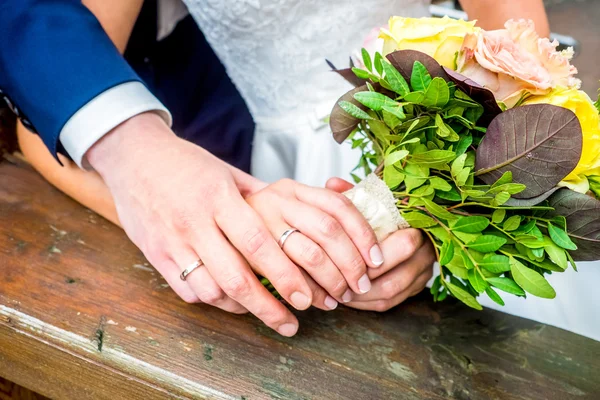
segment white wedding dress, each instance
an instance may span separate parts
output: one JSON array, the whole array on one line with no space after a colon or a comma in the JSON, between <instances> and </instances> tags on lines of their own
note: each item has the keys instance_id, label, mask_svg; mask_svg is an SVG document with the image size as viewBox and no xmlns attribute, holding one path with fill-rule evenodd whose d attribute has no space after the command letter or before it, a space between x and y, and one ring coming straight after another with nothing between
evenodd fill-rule
<instances>
[{"instance_id":1,"label":"white wedding dress","mask_svg":"<svg viewBox=\"0 0 600 400\"><path fill-rule=\"evenodd\" d=\"M338 67L347 67L350 53L361 48L364 40L372 29L385 25L391 15L419 17L428 15L429 0L184 0L189 10L226 68L229 75L247 103L256 123L252 168L253 175L265 181L272 182L282 178L292 178L311 185L322 186L330 176L338 176L349 179L349 172L356 166L359 154L346 145L339 145L333 140L325 119L338 98L351 88L342 78L331 72L325 61L330 60ZM555 301L542 300L531 296L525 301L506 294L507 307L499 307L493 302L482 299L484 305L503 311L557 326L600 340L600 307L594 307L594 293L597 280L586 279L585 269L596 269L600 266L588 264L580 267L583 271L576 275L573 271L550 277L559 294Z\"/></svg>"}]
</instances>

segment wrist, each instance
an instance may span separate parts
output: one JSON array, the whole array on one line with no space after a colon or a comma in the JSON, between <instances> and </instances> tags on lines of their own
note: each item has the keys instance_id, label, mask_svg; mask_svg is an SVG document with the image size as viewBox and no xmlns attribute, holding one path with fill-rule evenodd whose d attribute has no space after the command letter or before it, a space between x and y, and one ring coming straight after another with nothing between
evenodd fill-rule
<instances>
[{"instance_id":1,"label":"wrist","mask_svg":"<svg viewBox=\"0 0 600 400\"><path fill-rule=\"evenodd\" d=\"M116 166L126 163L134 158L141 153L148 151L150 147L165 148L165 142L169 142L177 138L161 117L154 113L150 112L146 112L137 115L125 121L110 131L99 140L87 151L86 156L89 163L93 168L103 176Z\"/></svg>"}]
</instances>

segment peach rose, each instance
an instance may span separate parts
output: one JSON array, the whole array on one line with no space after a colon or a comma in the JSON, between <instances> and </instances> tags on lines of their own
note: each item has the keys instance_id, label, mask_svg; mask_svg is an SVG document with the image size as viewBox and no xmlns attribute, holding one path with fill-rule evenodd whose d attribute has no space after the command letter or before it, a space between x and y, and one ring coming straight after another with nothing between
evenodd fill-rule
<instances>
[{"instance_id":1,"label":"peach rose","mask_svg":"<svg viewBox=\"0 0 600 400\"><path fill-rule=\"evenodd\" d=\"M551 42L548 38L540 38L535 29L534 22L527 20L509 20L505 25L505 29L493 31L483 31L466 35L457 63L458 72L469 77L494 92L497 100L505 103L508 108L515 106L522 97L528 94L541 95L549 93L554 87L561 86L570 88L579 87L580 83L574 76L577 72L576 68L569 63L573 54L572 49L564 52L557 51L558 41Z\"/></svg>"}]
</instances>

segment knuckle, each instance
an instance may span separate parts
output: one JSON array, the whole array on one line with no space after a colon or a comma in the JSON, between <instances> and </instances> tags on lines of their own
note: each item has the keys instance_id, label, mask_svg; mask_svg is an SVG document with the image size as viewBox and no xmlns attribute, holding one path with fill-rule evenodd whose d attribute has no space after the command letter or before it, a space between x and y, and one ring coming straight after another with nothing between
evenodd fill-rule
<instances>
[{"instance_id":1,"label":"knuckle","mask_svg":"<svg viewBox=\"0 0 600 400\"><path fill-rule=\"evenodd\" d=\"M383 296L385 299L389 300L393 298L400 293L406 289L406 285L404 281L400 279L393 279L395 280L390 280L384 283L382 288Z\"/></svg>"},{"instance_id":2,"label":"knuckle","mask_svg":"<svg viewBox=\"0 0 600 400\"><path fill-rule=\"evenodd\" d=\"M213 305L218 303L225 299L226 295L220 288L215 287L208 290L206 290L199 294L199 297L202 302Z\"/></svg>"},{"instance_id":3,"label":"knuckle","mask_svg":"<svg viewBox=\"0 0 600 400\"><path fill-rule=\"evenodd\" d=\"M256 228L252 228L245 233L243 237L243 244L244 248L248 254L252 256L256 256L267 242L269 235L264 229Z\"/></svg>"},{"instance_id":4,"label":"knuckle","mask_svg":"<svg viewBox=\"0 0 600 400\"><path fill-rule=\"evenodd\" d=\"M392 303L388 300L377 300L374 305L374 311L380 312L384 312L387 311L393 307Z\"/></svg>"},{"instance_id":5,"label":"knuckle","mask_svg":"<svg viewBox=\"0 0 600 400\"><path fill-rule=\"evenodd\" d=\"M250 284L249 280L246 276L240 275L234 275L228 278L227 278L223 286L223 290L232 298L239 298L243 297L247 294L250 289Z\"/></svg>"},{"instance_id":6,"label":"knuckle","mask_svg":"<svg viewBox=\"0 0 600 400\"><path fill-rule=\"evenodd\" d=\"M336 209L342 209L353 208L355 207L351 200L346 196L340 193L332 193L331 205Z\"/></svg>"},{"instance_id":7,"label":"knuckle","mask_svg":"<svg viewBox=\"0 0 600 400\"><path fill-rule=\"evenodd\" d=\"M330 294L334 295L342 296L348 288L347 282L343 279L338 279L333 285L331 289Z\"/></svg>"},{"instance_id":8,"label":"knuckle","mask_svg":"<svg viewBox=\"0 0 600 400\"><path fill-rule=\"evenodd\" d=\"M364 261L364 260L360 254L357 254L348 262L347 267L350 272L354 274L362 274L362 272L366 270L366 265Z\"/></svg>"},{"instance_id":9,"label":"knuckle","mask_svg":"<svg viewBox=\"0 0 600 400\"><path fill-rule=\"evenodd\" d=\"M194 293L186 292L179 294L180 298L186 303L191 304L199 303L201 301L199 297Z\"/></svg>"},{"instance_id":10,"label":"knuckle","mask_svg":"<svg viewBox=\"0 0 600 400\"><path fill-rule=\"evenodd\" d=\"M320 266L324 263L326 258L325 253L322 248L316 245L312 244L313 245L307 245L303 247L302 254L302 258L309 267L315 268Z\"/></svg>"},{"instance_id":11,"label":"knuckle","mask_svg":"<svg viewBox=\"0 0 600 400\"><path fill-rule=\"evenodd\" d=\"M333 238L338 236L342 231L342 227L340 223L335 219L328 215L326 215L321 219L320 224L320 231L328 238Z\"/></svg>"},{"instance_id":12,"label":"knuckle","mask_svg":"<svg viewBox=\"0 0 600 400\"><path fill-rule=\"evenodd\" d=\"M421 246L422 240L422 233L418 230L414 229L410 229L405 239L405 246L408 252L412 254L413 253Z\"/></svg>"}]
</instances>

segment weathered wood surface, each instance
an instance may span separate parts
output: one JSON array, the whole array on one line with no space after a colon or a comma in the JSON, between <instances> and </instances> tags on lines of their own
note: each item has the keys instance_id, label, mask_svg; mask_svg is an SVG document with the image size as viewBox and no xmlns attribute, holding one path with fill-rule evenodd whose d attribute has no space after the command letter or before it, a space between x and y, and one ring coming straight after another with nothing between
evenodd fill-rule
<instances>
[{"instance_id":1,"label":"weathered wood surface","mask_svg":"<svg viewBox=\"0 0 600 400\"><path fill-rule=\"evenodd\" d=\"M3 162L0 169L0 375L49 397L59 399L139 399L168 398L263 399L600 399L600 343L565 331L492 311L476 312L453 302L433 305L426 294L390 312L381 314L342 309L328 313L315 310L299 314L301 329L296 337L288 339L279 336L250 316L234 316L210 307L182 303L120 230L51 187L26 166Z\"/></svg>"}]
</instances>

